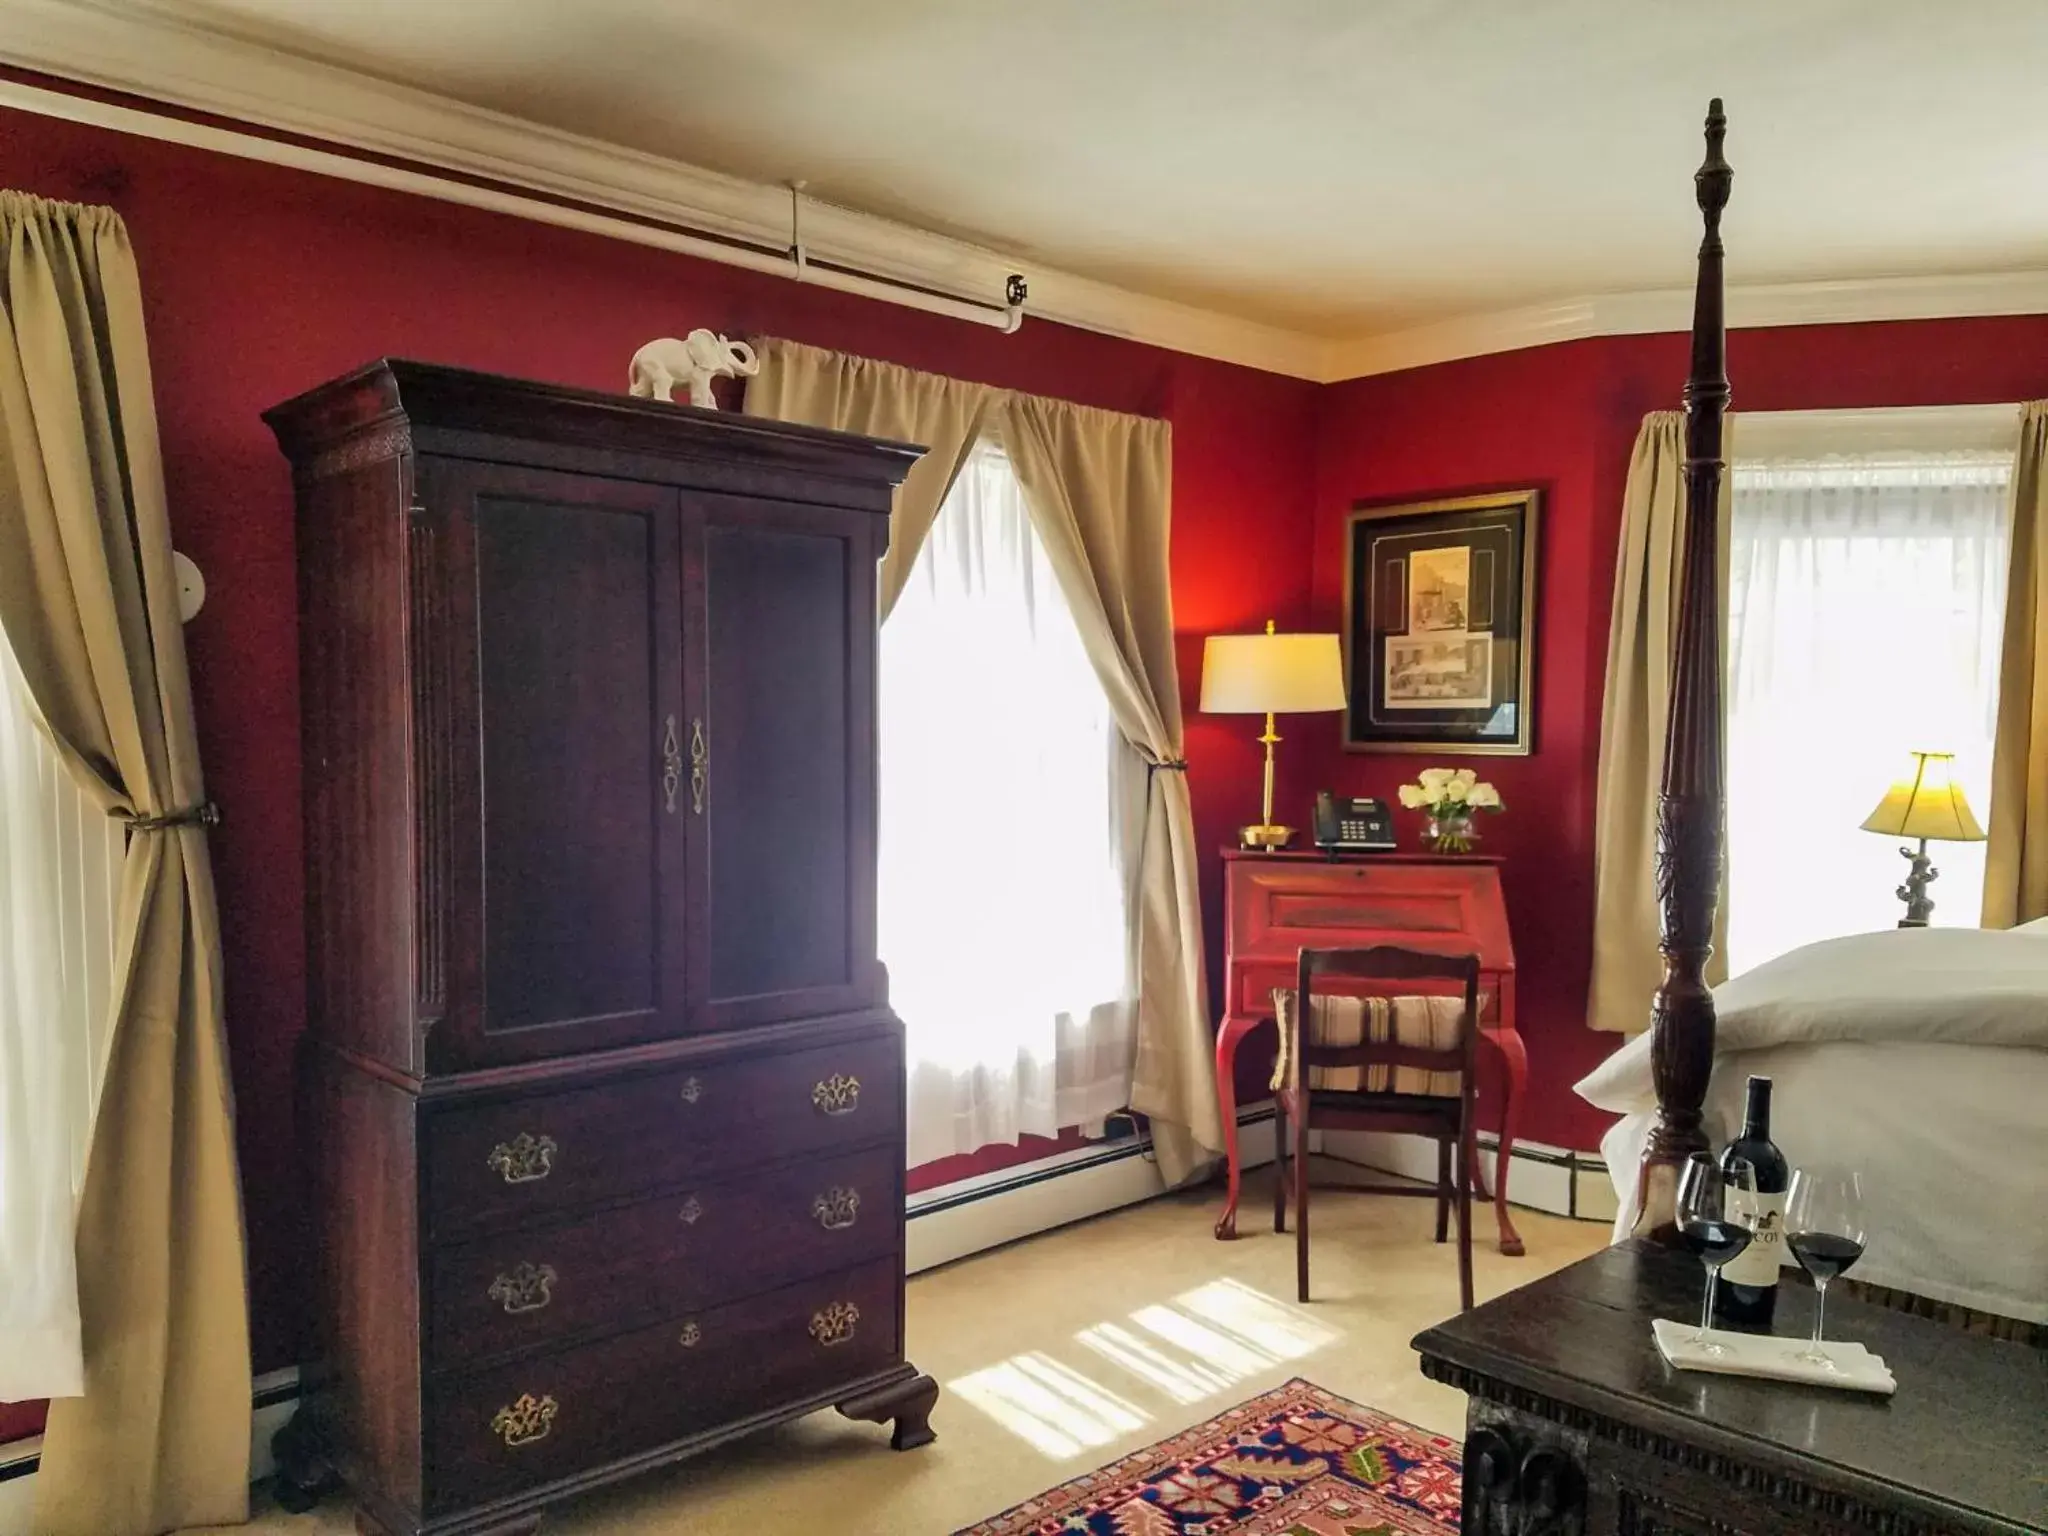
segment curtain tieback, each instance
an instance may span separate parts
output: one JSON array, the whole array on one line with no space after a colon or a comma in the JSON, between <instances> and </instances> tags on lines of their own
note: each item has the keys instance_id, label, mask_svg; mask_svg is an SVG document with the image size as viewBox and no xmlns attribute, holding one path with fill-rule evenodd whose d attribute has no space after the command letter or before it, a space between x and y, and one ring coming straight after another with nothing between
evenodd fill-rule
<instances>
[{"instance_id":1,"label":"curtain tieback","mask_svg":"<svg viewBox=\"0 0 2048 1536\"><path fill-rule=\"evenodd\" d=\"M120 811L109 813L117 820L124 822L130 832L156 832L184 826L218 826L223 819L217 803L209 800L185 809L155 816L143 817Z\"/></svg>"},{"instance_id":2,"label":"curtain tieback","mask_svg":"<svg viewBox=\"0 0 2048 1536\"><path fill-rule=\"evenodd\" d=\"M1187 772L1188 764L1185 759L1172 759L1170 760L1147 760L1148 780L1152 774L1161 771Z\"/></svg>"}]
</instances>

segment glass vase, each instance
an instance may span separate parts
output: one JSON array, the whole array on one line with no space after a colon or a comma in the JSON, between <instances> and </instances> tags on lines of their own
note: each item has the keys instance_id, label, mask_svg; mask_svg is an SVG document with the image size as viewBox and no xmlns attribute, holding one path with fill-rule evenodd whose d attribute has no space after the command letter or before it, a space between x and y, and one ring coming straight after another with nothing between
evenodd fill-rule
<instances>
[{"instance_id":1,"label":"glass vase","mask_svg":"<svg viewBox=\"0 0 2048 1536\"><path fill-rule=\"evenodd\" d=\"M1451 855L1472 853L1478 839L1472 813L1466 809L1428 818L1423 836L1424 851L1436 854Z\"/></svg>"}]
</instances>

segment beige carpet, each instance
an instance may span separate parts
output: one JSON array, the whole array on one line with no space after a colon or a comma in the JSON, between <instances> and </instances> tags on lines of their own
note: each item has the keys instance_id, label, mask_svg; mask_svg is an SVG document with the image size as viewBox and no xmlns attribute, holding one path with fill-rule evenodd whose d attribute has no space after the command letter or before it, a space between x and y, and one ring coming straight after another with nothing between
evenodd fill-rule
<instances>
[{"instance_id":1,"label":"beige carpet","mask_svg":"<svg viewBox=\"0 0 2048 1536\"><path fill-rule=\"evenodd\" d=\"M1216 1193L1168 1197L954 1264L911 1280L907 1318L911 1359L942 1383L934 1445L901 1455L888 1451L886 1430L823 1413L629 1484L559 1507L546 1528L563 1536L780 1536L781 1532L861 1536L941 1536L1297 1376L1428 1429L1462 1434L1463 1396L1420 1377L1408 1339L1456 1308L1455 1248L1431 1243L1431 1202L1319 1193L1313 1209L1314 1302L1294 1305L1294 1238L1270 1232L1270 1184L1251 1176L1239 1242L1213 1240ZM1598 1250L1607 1226L1517 1212L1528 1255L1510 1260L1483 1244L1475 1252L1477 1292L1482 1301ZM285 1536L337 1536L352 1529L346 1504L338 1500L302 1517L266 1512L248 1529ZM1492 1233L1491 1210L1475 1212L1475 1233Z\"/></svg>"}]
</instances>

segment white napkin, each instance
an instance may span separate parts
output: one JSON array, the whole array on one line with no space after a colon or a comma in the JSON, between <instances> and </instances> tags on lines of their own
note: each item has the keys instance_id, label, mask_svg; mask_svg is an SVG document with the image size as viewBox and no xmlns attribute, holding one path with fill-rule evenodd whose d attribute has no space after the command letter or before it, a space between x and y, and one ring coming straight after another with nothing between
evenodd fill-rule
<instances>
[{"instance_id":1,"label":"white napkin","mask_svg":"<svg viewBox=\"0 0 2048 1536\"><path fill-rule=\"evenodd\" d=\"M1822 1346L1837 1368L1834 1372L1796 1358L1806 1346L1807 1340L1709 1329L1705 1338L1726 1347L1726 1355L1709 1354L1691 1340L1696 1327L1673 1320L1655 1319L1652 1325L1656 1343L1665 1361L1680 1369L1759 1377L1890 1396L1897 1384L1882 1358L1854 1342L1828 1340Z\"/></svg>"}]
</instances>

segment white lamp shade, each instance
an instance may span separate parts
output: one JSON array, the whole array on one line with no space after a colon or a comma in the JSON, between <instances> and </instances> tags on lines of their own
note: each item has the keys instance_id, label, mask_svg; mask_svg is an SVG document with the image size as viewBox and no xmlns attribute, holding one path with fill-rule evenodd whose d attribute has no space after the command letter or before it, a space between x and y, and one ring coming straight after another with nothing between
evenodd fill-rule
<instances>
[{"instance_id":1,"label":"white lamp shade","mask_svg":"<svg viewBox=\"0 0 2048 1536\"><path fill-rule=\"evenodd\" d=\"M1910 770L1889 789L1879 804L1861 825L1863 830L1908 838L1959 841L1984 841L1985 835L1952 776L1952 753L1915 752Z\"/></svg>"},{"instance_id":2,"label":"white lamp shade","mask_svg":"<svg viewBox=\"0 0 2048 1536\"><path fill-rule=\"evenodd\" d=\"M1287 714L1336 711L1346 704L1339 637L1334 634L1262 634L1210 636L1205 642L1200 709L1209 713Z\"/></svg>"}]
</instances>

